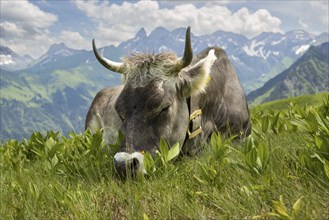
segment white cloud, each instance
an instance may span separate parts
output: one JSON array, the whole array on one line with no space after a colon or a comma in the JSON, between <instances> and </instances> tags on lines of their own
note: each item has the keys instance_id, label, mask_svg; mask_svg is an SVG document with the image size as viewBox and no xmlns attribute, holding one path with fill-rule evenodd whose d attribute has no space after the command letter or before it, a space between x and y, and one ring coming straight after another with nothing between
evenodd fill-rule
<instances>
[{"instance_id":1,"label":"white cloud","mask_svg":"<svg viewBox=\"0 0 329 220\"><path fill-rule=\"evenodd\" d=\"M23 37L24 33L26 33L26 31L24 29L20 28L14 23L6 21L0 23L0 30L3 38L4 37Z\"/></svg>"},{"instance_id":2,"label":"white cloud","mask_svg":"<svg viewBox=\"0 0 329 220\"><path fill-rule=\"evenodd\" d=\"M1 20L5 20L5 21L14 23L20 28L26 31L34 30L39 29L46 28L52 25L58 19L56 15L49 13L43 11L39 8L26 0L19 1L1 1Z\"/></svg>"},{"instance_id":3,"label":"white cloud","mask_svg":"<svg viewBox=\"0 0 329 220\"><path fill-rule=\"evenodd\" d=\"M21 54L29 53L31 55L36 57L41 55L49 45L49 43L53 43L53 39L49 36L49 32L47 28L54 24L58 19L57 15L43 11L32 3L25 0L18 1L1 1L1 19L0 26L1 36L1 40L4 45L10 45L10 48L17 52Z\"/></svg>"},{"instance_id":4,"label":"white cloud","mask_svg":"<svg viewBox=\"0 0 329 220\"><path fill-rule=\"evenodd\" d=\"M308 32L315 34L321 33L325 31L329 32L329 1L325 0L307 1L285 0L287 1L255 1L248 5L248 7L259 8L265 8L269 10L273 14L279 17L284 23L282 24L284 31L289 31L293 29L303 29Z\"/></svg>"},{"instance_id":5,"label":"white cloud","mask_svg":"<svg viewBox=\"0 0 329 220\"><path fill-rule=\"evenodd\" d=\"M93 19L94 23L96 24L97 30L93 33L95 38L100 41L100 45L105 45L110 43L117 44L132 37L142 26L149 32L159 26L162 26L170 30L181 27L191 26L193 33L198 35L209 34L217 30L231 31L237 33L243 34L250 37L257 35L264 31L273 32L280 32L281 20L272 16L269 11L262 9L251 13L247 8L243 8L234 13L226 7L221 4L217 4L213 3L204 5L198 8L197 6L189 3L176 5L172 8L160 8L158 2L154 1L141 1L134 3L124 2L122 5L110 4L106 2L84 1L74 1L75 5L88 16Z\"/></svg>"},{"instance_id":6,"label":"white cloud","mask_svg":"<svg viewBox=\"0 0 329 220\"><path fill-rule=\"evenodd\" d=\"M327 1L314 1L310 2L311 6L313 9L313 10L317 12L315 15L317 19L319 19L322 23L324 25L328 27L329 29L329 18L328 20L329 12L329 2Z\"/></svg>"},{"instance_id":7,"label":"white cloud","mask_svg":"<svg viewBox=\"0 0 329 220\"><path fill-rule=\"evenodd\" d=\"M83 37L81 36L79 32L66 31L62 31L59 37L59 41L61 42L65 42L66 45L71 48L78 49L85 49L90 47L91 43Z\"/></svg>"}]
</instances>

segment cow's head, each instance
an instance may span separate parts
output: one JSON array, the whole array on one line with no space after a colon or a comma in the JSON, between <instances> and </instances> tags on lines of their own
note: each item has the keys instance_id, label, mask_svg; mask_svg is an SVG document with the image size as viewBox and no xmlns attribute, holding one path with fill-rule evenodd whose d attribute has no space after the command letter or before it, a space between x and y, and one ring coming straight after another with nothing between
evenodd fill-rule
<instances>
[{"instance_id":1,"label":"cow's head","mask_svg":"<svg viewBox=\"0 0 329 220\"><path fill-rule=\"evenodd\" d=\"M165 139L170 146L178 142L182 146L184 142L189 122L189 113L186 98L192 95L203 91L209 79L210 68L216 59L213 49L209 52L208 56L193 65L190 65L193 57L190 36L190 28L188 28L186 34L185 50L182 58L177 58L175 54L171 53L151 54L135 54L129 57L125 58L123 63L119 63L111 61L101 56L97 51L94 41L93 42L93 48L96 58L102 65L110 70L123 74L125 83L124 87L115 104L115 108L122 121L122 130L124 137L120 150L115 156L115 164L118 171L125 173L128 166L134 171L143 171L143 158L142 151L148 151L153 155L158 147L159 141L161 137Z\"/></svg>"}]
</instances>

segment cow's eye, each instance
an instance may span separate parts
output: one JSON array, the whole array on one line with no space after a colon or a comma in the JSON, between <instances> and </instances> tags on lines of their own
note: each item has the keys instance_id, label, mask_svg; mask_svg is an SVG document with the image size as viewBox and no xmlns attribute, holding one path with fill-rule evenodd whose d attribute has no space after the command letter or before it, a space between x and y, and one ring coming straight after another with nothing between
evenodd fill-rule
<instances>
[{"instance_id":1,"label":"cow's eye","mask_svg":"<svg viewBox=\"0 0 329 220\"><path fill-rule=\"evenodd\" d=\"M126 119L120 114L118 114L121 120L124 121Z\"/></svg>"},{"instance_id":2,"label":"cow's eye","mask_svg":"<svg viewBox=\"0 0 329 220\"><path fill-rule=\"evenodd\" d=\"M167 113L169 109L171 106L172 105L169 105L165 107L159 112L159 115Z\"/></svg>"}]
</instances>

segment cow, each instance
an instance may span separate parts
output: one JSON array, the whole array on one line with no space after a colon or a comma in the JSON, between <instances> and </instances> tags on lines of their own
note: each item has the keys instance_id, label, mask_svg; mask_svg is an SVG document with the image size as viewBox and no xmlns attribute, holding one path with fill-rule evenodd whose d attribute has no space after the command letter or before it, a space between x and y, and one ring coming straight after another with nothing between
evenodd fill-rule
<instances>
[{"instance_id":1,"label":"cow","mask_svg":"<svg viewBox=\"0 0 329 220\"><path fill-rule=\"evenodd\" d=\"M241 139L250 134L251 129L250 116L245 93L239 81L233 66L223 49L216 47L208 47L195 57L193 55L190 34L190 26L186 32L185 47L183 57L177 58L176 54L169 52L163 52L159 54L150 54L134 53L124 58L122 63L112 61L102 56L98 51L95 45L95 40L92 41L93 50L98 62L108 69L123 75L124 84L113 88L106 88L97 93L92 103L86 118L85 129L89 128L94 132L103 128L103 138L106 144L115 143L119 130L124 136L119 150L114 156L115 169L120 173L127 174L128 167L135 173L145 173L143 162L143 151L149 151L153 156L158 148L160 138L165 139L170 146L179 143L181 147L181 154L194 154L199 151L203 141L207 140L213 132L219 132L225 135L236 135Z\"/></svg>"}]
</instances>

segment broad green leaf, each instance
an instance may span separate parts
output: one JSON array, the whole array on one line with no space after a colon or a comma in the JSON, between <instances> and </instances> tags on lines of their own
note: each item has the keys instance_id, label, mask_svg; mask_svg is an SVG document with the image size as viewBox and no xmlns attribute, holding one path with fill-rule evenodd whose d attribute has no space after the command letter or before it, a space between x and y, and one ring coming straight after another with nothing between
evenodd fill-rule
<instances>
[{"instance_id":1,"label":"broad green leaf","mask_svg":"<svg viewBox=\"0 0 329 220\"><path fill-rule=\"evenodd\" d=\"M210 139L211 146L213 149L213 151L216 147L217 143L216 133L214 131L211 136L211 141Z\"/></svg>"},{"instance_id":2,"label":"broad green leaf","mask_svg":"<svg viewBox=\"0 0 329 220\"><path fill-rule=\"evenodd\" d=\"M318 153L314 153L311 157L313 158L317 158L323 165L324 163L324 158L321 157Z\"/></svg>"},{"instance_id":3,"label":"broad green leaf","mask_svg":"<svg viewBox=\"0 0 329 220\"><path fill-rule=\"evenodd\" d=\"M238 135L233 135L225 139L224 144L228 144L227 145L231 144L231 143L234 139L238 137Z\"/></svg>"},{"instance_id":4,"label":"broad green leaf","mask_svg":"<svg viewBox=\"0 0 329 220\"><path fill-rule=\"evenodd\" d=\"M258 169L258 170L262 171L263 167L263 164L260 158L258 156L255 162L256 169L257 167Z\"/></svg>"},{"instance_id":5,"label":"broad green leaf","mask_svg":"<svg viewBox=\"0 0 329 220\"><path fill-rule=\"evenodd\" d=\"M297 218L300 212L301 204L301 202L303 198L303 196L301 197L294 203L293 208L294 217Z\"/></svg>"},{"instance_id":6,"label":"broad green leaf","mask_svg":"<svg viewBox=\"0 0 329 220\"><path fill-rule=\"evenodd\" d=\"M29 189L32 194L35 198L38 198L39 196L39 190L37 186L38 185L33 184L35 183L29 182Z\"/></svg>"},{"instance_id":7,"label":"broad green leaf","mask_svg":"<svg viewBox=\"0 0 329 220\"><path fill-rule=\"evenodd\" d=\"M63 144L61 143L56 143L50 150L48 154L48 158L53 158L56 153L59 149L59 148L63 146Z\"/></svg>"},{"instance_id":8,"label":"broad green leaf","mask_svg":"<svg viewBox=\"0 0 329 220\"><path fill-rule=\"evenodd\" d=\"M274 200L272 201L273 205L273 207L276 213L277 213L281 216L283 216L289 219L291 219L283 202L282 196L280 196L280 200L278 201L274 201Z\"/></svg>"},{"instance_id":9,"label":"broad green leaf","mask_svg":"<svg viewBox=\"0 0 329 220\"><path fill-rule=\"evenodd\" d=\"M250 169L254 171L258 174L260 173L257 170L257 169L259 166L260 165L256 163L258 162L258 163L260 162L256 160L258 159L259 161L258 155L257 157L257 152L255 148L254 148L249 152L247 153L245 158L246 162Z\"/></svg>"},{"instance_id":10,"label":"broad green leaf","mask_svg":"<svg viewBox=\"0 0 329 220\"><path fill-rule=\"evenodd\" d=\"M146 213L143 213L143 220L149 220L149 219Z\"/></svg>"},{"instance_id":11,"label":"broad green leaf","mask_svg":"<svg viewBox=\"0 0 329 220\"><path fill-rule=\"evenodd\" d=\"M311 112L308 118L307 119L309 131L314 132L316 132L318 128L318 121L316 115L318 113Z\"/></svg>"},{"instance_id":12,"label":"broad green leaf","mask_svg":"<svg viewBox=\"0 0 329 220\"><path fill-rule=\"evenodd\" d=\"M323 140L318 136L314 136L314 138L315 146L319 149L321 149L323 144Z\"/></svg>"},{"instance_id":13,"label":"broad green leaf","mask_svg":"<svg viewBox=\"0 0 329 220\"><path fill-rule=\"evenodd\" d=\"M261 119L262 121L261 120L262 124L262 129L263 133L266 133L268 130L269 125L269 121L268 117L265 117Z\"/></svg>"},{"instance_id":14,"label":"broad green leaf","mask_svg":"<svg viewBox=\"0 0 329 220\"><path fill-rule=\"evenodd\" d=\"M219 148L223 146L223 144L221 134L218 133L217 136L217 145Z\"/></svg>"},{"instance_id":15,"label":"broad green leaf","mask_svg":"<svg viewBox=\"0 0 329 220\"><path fill-rule=\"evenodd\" d=\"M149 152L145 152L144 154L144 158L143 163L144 161L144 166L147 172L147 174L152 174L155 170L155 162L153 158Z\"/></svg>"},{"instance_id":16,"label":"broad green leaf","mask_svg":"<svg viewBox=\"0 0 329 220\"><path fill-rule=\"evenodd\" d=\"M264 143L260 143L258 147L258 155L263 165L263 166L267 164L269 157L269 150L268 145Z\"/></svg>"},{"instance_id":17,"label":"broad green leaf","mask_svg":"<svg viewBox=\"0 0 329 220\"><path fill-rule=\"evenodd\" d=\"M170 161L179 155L180 149L179 143L175 143L177 144L174 144L168 152L167 159L166 157L168 163L169 160Z\"/></svg>"},{"instance_id":18,"label":"broad green leaf","mask_svg":"<svg viewBox=\"0 0 329 220\"><path fill-rule=\"evenodd\" d=\"M46 141L45 146L48 152L49 151L53 148L52 147L56 144L56 141L53 141L55 140L51 137Z\"/></svg>"},{"instance_id":19,"label":"broad green leaf","mask_svg":"<svg viewBox=\"0 0 329 220\"><path fill-rule=\"evenodd\" d=\"M58 162L58 158L56 154L55 154L52 159L51 162L52 167L55 167L56 166Z\"/></svg>"},{"instance_id":20,"label":"broad green leaf","mask_svg":"<svg viewBox=\"0 0 329 220\"><path fill-rule=\"evenodd\" d=\"M163 139L161 136L160 141L159 147L161 155L167 156L168 154L169 148L168 150L168 145L164 139L164 137Z\"/></svg>"},{"instance_id":21,"label":"broad green leaf","mask_svg":"<svg viewBox=\"0 0 329 220\"><path fill-rule=\"evenodd\" d=\"M329 180L329 163L325 158L324 160L324 170L327 177Z\"/></svg>"},{"instance_id":22,"label":"broad green leaf","mask_svg":"<svg viewBox=\"0 0 329 220\"><path fill-rule=\"evenodd\" d=\"M281 112L279 112L274 116L273 121L274 122L272 122L274 126L278 126L278 124Z\"/></svg>"},{"instance_id":23,"label":"broad green leaf","mask_svg":"<svg viewBox=\"0 0 329 220\"><path fill-rule=\"evenodd\" d=\"M102 132L98 131L100 132L97 132L93 135L91 147L92 149L97 150L99 149L103 141L102 134Z\"/></svg>"}]
</instances>

